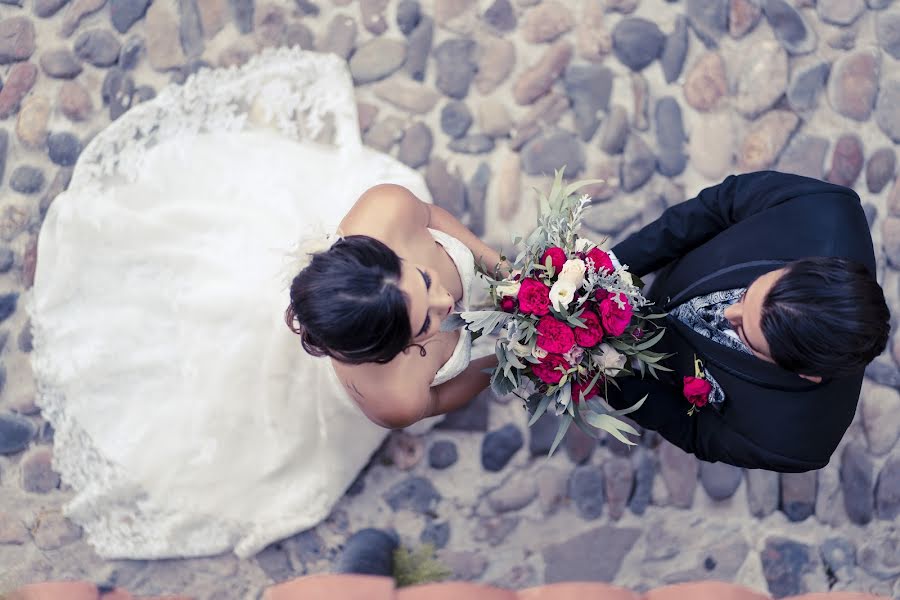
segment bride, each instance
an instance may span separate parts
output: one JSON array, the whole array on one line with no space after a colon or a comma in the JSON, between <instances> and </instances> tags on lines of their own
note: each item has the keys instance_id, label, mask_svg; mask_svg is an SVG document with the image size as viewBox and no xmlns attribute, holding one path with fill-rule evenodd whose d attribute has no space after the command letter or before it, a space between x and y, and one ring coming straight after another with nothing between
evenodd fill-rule
<instances>
[{"instance_id":1,"label":"bride","mask_svg":"<svg viewBox=\"0 0 900 600\"><path fill-rule=\"evenodd\" d=\"M209 555L231 550L242 558L323 520L391 429L461 407L489 383L483 370L496 364L493 356L470 361L469 334L439 330L443 317L468 303L476 259L493 266L500 258L447 212L433 205L420 174L385 155L363 147L360 141L352 84L344 62L334 56L281 48L267 51L238 69L201 71L183 86L166 88L156 99L134 108L95 137L78 160L69 189L50 206L40 234L36 275L30 305L35 340L33 362L41 409L55 429L55 466L74 493L65 514L82 528L99 555L108 558L153 558Z\"/></svg>"}]
</instances>

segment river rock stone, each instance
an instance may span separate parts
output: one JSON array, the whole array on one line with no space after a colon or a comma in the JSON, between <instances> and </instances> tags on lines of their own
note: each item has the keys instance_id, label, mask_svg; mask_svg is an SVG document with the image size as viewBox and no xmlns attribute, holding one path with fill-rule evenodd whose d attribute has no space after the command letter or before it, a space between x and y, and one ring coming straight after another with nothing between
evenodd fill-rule
<instances>
[{"instance_id":1,"label":"river rock stone","mask_svg":"<svg viewBox=\"0 0 900 600\"><path fill-rule=\"evenodd\" d=\"M806 20L799 11L784 0L762 0L763 12L769 24L774 31L777 38L787 52L793 55L807 54L813 51L817 45L818 39L814 29L810 27Z\"/></svg>"},{"instance_id":2,"label":"river rock stone","mask_svg":"<svg viewBox=\"0 0 900 600\"><path fill-rule=\"evenodd\" d=\"M718 103L721 98L727 94L727 81L724 61L718 53L708 52L698 59L690 68L687 74L683 85L684 97L688 104L697 110L702 112L712 110Z\"/></svg>"},{"instance_id":3,"label":"river rock stone","mask_svg":"<svg viewBox=\"0 0 900 600\"><path fill-rule=\"evenodd\" d=\"M774 105L777 100L784 94L788 81L788 58L783 48L776 41L764 41L755 45L753 53L747 53L736 70L738 74L734 100L734 107L747 118L754 118Z\"/></svg>"},{"instance_id":4,"label":"river rock stone","mask_svg":"<svg viewBox=\"0 0 900 600\"><path fill-rule=\"evenodd\" d=\"M880 193L894 178L896 171L896 155L894 149L889 147L885 147L877 150L870 156L866 165L865 174L868 191L874 194Z\"/></svg>"},{"instance_id":5,"label":"river rock stone","mask_svg":"<svg viewBox=\"0 0 900 600\"><path fill-rule=\"evenodd\" d=\"M762 8L759 0L730 0L730 10L728 22L730 35L736 39L740 39L754 29L761 17L762 13Z\"/></svg>"},{"instance_id":6,"label":"river rock stone","mask_svg":"<svg viewBox=\"0 0 900 600\"><path fill-rule=\"evenodd\" d=\"M782 110L774 110L765 114L750 127L744 138L739 151L739 164L742 169L749 171L763 170L773 165L784 148L799 123L799 118L793 113Z\"/></svg>"},{"instance_id":7,"label":"river rock stone","mask_svg":"<svg viewBox=\"0 0 900 600\"><path fill-rule=\"evenodd\" d=\"M477 73L475 79L475 87L481 95L488 95L507 79L515 66L516 56L515 46L512 41L492 36L483 36L478 38L477 63Z\"/></svg>"},{"instance_id":8,"label":"river rock stone","mask_svg":"<svg viewBox=\"0 0 900 600\"><path fill-rule=\"evenodd\" d=\"M877 100L875 112L875 120L881 130L896 144L900 144L900 79L893 79L883 82Z\"/></svg>"},{"instance_id":9,"label":"river rock stone","mask_svg":"<svg viewBox=\"0 0 900 600\"><path fill-rule=\"evenodd\" d=\"M31 20L23 16L16 16L0 20L0 65L26 60L34 53L36 47L35 42L36 33L34 25Z\"/></svg>"},{"instance_id":10,"label":"river rock stone","mask_svg":"<svg viewBox=\"0 0 900 600\"><path fill-rule=\"evenodd\" d=\"M572 58L573 48L571 44L565 41L555 43L548 48L537 63L524 71L514 85L513 92L515 101L521 105L530 104L548 92L555 82L562 74Z\"/></svg>"},{"instance_id":11,"label":"river rock stone","mask_svg":"<svg viewBox=\"0 0 900 600\"><path fill-rule=\"evenodd\" d=\"M870 117L878 94L880 68L881 60L878 51L862 50L842 57L834 64L828 83L828 98L833 109L842 115L858 121L865 121Z\"/></svg>"},{"instance_id":12,"label":"river rock stone","mask_svg":"<svg viewBox=\"0 0 900 600\"><path fill-rule=\"evenodd\" d=\"M587 141L591 139L599 126L600 122L599 115L607 111L612 90L614 76L611 70L606 67L597 65L571 65L566 69L564 79L566 92L573 109L576 129L579 133L582 140Z\"/></svg>"},{"instance_id":13,"label":"river rock stone","mask_svg":"<svg viewBox=\"0 0 900 600\"><path fill-rule=\"evenodd\" d=\"M34 64L27 62L22 62L14 65L10 68L5 81L0 88L0 119L8 118L18 110L22 100L31 90L37 78L37 68Z\"/></svg>"},{"instance_id":14,"label":"river rock stone","mask_svg":"<svg viewBox=\"0 0 900 600\"><path fill-rule=\"evenodd\" d=\"M829 139L805 134L799 134L792 139L779 158L777 165L777 170L813 178L820 179L824 178L824 167L825 159L829 145Z\"/></svg>"},{"instance_id":15,"label":"river rock stone","mask_svg":"<svg viewBox=\"0 0 900 600\"><path fill-rule=\"evenodd\" d=\"M829 182L844 186L851 187L858 177L863 167L864 154L862 142L856 134L843 134L836 142L833 153L831 166L826 178Z\"/></svg>"},{"instance_id":16,"label":"river rock stone","mask_svg":"<svg viewBox=\"0 0 900 600\"><path fill-rule=\"evenodd\" d=\"M618 59L632 70L639 71L646 67L660 56L666 41L666 37L654 22L638 17L628 17L619 22L612 31L613 51Z\"/></svg>"},{"instance_id":17,"label":"river rock stone","mask_svg":"<svg viewBox=\"0 0 900 600\"><path fill-rule=\"evenodd\" d=\"M527 11L519 27L523 37L528 43L544 43L553 41L574 27L574 20L568 8L562 3L556 0L547 0Z\"/></svg>"}]
</instances>

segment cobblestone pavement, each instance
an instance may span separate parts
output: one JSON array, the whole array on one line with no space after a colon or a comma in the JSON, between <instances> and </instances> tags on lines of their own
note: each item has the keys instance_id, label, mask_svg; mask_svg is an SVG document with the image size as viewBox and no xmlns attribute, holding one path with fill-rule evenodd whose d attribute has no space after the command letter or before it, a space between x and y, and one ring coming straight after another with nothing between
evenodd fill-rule
<instances>
[{"instance_id":1,"label":"cobblestone pavement","mask_svg":"<svg viewBox=\"0 0 900 600\"><path fill-rule=\"evenodd\" d=\"M237 65L265 45L299 45L347 57L356 82L365 142L423 171L435 198L495 245L529 226L536 210L529 188L547 184L546 174L558 166L609 182L592 190L597 205L585 223L599 237L619 238L728 173L774 167L853 186L864 199L880 259L880 276L893 308L897 308L900 259L900 185L896 178L896 146L900 138L900 6L888 0L470 0L295 0L0 0L0 483L0 589L35 580L75 577L122 585L137 593L189 592L203 598L255 598L266 584L328 569L349 533L366 526L395 528L407 546L432 541L456 578L517 587L569 579L605 580L643 590L665 583L712 578L742 583L778 596L825 589L862 590L900 598L900 372L900 336L870 370L857 417L829 467L809 474L783 475L701 463L649 433L633 451L612 440L597 444L573 431L556 457L544 459L555 426L542 422L529 432L521 405L485 395L424 438L395 432L326 522L242 562L230 555L202 560L102 561L59 512L70 493L52 470L52 431L37 412L28 360L30 338L23 306L33 276L36 236L45 208L64 187L80 150L94 133L169 82L179 82L202 65Z\"/></svg>"}]
</instances>

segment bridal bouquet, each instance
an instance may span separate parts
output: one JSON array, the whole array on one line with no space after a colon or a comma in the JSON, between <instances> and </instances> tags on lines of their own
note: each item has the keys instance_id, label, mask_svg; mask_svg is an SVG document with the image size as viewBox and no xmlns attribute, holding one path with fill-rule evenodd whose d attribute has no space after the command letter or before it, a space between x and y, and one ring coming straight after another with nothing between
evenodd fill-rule
<instances>
[{"instance_id":1,"label":"bridal bouquet","mask_svg":"<svg viewBox=\"0 0 900 600\"><path fill-rule=\"evenodd\" d=\"M495 350L500 364L492 373L491 386L497 395L518 394L531 416L529 426L550 410L559 418L559 428L550 452L551 456L572 423L595 438L603 429L627 445L635 444L625 434L637 435L637 431L618 417L639 409L646 397L627 409L614 410L603 400L618 376L633 375L632 367L656 377L656 372L671 370L658 363L667 356L650 350L665 332L654 322L665 314L651 314L644 309L650 304L641 294L642 283L629 273L626 266L615 266L609 254L576 233L590 197L575 195L576 190L594 181L579 181L563 187L561 170L557 172L550 193L542 198L537 227L525 240L516 237L512 242L522 249L512 263L511 276L485 277L489 285L493 309L457 313L448 327L465 327L476 335L500 332Z\"/></svg>"}]
</instances>

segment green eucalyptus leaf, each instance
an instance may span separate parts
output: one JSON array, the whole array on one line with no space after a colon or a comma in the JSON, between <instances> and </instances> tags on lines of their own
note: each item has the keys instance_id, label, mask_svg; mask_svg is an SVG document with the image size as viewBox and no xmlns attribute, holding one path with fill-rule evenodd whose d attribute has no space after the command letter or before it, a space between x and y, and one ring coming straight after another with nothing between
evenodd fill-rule
<instances>
[{"instance_id":1,"label":"green eucalyptus leaf","mask_svg":"<svg viewBox=\"0 0 900 600\"><path fill-rule=\"evenodd\" d=\"M549 395L543 395L528 423L529 426L533 426L537 421L546 411L553 398Z\"/></svg>"},{"instance_id":2,"label":"green eucalyptus leaf","mask_svg":"<svg viewBox=\"0 0 900 600\"><path fill-rule=\"evenodd\" d=\"M560 424L553 443L549 452L548 457L553 455L560 442L561 442L573 420L573 417L567 413L560 418Z\"/></svg>"}]
</instances>

